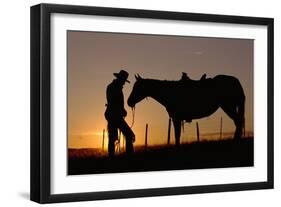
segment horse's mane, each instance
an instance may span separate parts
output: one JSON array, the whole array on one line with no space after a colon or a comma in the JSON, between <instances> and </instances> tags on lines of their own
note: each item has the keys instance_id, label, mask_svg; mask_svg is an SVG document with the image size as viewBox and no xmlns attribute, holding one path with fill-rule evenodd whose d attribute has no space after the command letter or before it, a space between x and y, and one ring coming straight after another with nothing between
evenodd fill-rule
<instances>
[{"instance_id":1,"label":"horse's mane","mask_svg":"<svg viewBox=\"0 0 281 207\"><path fill-rule=\"evenodd\" d=\"M153 84L153 83L157 84L157 83L162 85L163 87L167 86L170 87L182 85L184 83L188 85L189 83L190 85L198 83L200 81L196 80L189 79L187 80L168 80L152 79L141 79L149 83Z\"/></svg>"},{"instance_id":2,"label":"horse's mane","mask_svg":"<svg viewBox=\"0 0 281 207\"><path fill-rule=\"evenodd\" d=\"M180 83L180 80L167 80L153 79L141 79L147 81L154 83L162 83L166 85L167 84L168 85L172 84L176 84Z\"/></svg>"}]
</instances>

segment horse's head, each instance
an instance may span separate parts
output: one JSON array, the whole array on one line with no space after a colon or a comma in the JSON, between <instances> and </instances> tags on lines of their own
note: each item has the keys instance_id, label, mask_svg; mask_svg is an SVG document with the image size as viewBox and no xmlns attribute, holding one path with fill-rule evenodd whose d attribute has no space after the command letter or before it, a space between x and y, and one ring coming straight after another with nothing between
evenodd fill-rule
<instances>
[{"instance_id":1,"label":"horse's head","mask_svg":"<svg viewBox=\"0 0 281 207\"><path fill-rule=\"evenodd\" d=\"M144 79L139 75L135 75L136 81L133 87L133 89L129 97L127 102L130 107L135 107L136 104L142 100L147 97L147 94L145 90L144 83Z\"/></svg>"}]
</instances>

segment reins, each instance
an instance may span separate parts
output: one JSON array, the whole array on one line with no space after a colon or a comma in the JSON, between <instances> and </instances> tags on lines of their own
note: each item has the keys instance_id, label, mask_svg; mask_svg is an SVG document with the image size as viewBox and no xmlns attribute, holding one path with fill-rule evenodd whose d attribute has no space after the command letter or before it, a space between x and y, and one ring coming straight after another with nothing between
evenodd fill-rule
<instances>
[{"instance_id":1,"label":"reins","mask_svg":"<svg viewBox=\"0 0 281 207\"><path fill-rule=\"evenodd\" d=\"M132 122L130 128L132 128L134 124L135 112L135 107L131 107L132 111Z\"/></svg>"}]
</instances>

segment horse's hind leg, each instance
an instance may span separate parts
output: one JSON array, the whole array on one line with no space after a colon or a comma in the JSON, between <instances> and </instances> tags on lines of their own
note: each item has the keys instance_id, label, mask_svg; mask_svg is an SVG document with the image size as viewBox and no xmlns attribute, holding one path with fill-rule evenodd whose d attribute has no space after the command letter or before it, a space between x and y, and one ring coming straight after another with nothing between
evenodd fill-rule
<instances>
[{"instance_id":1,"label":"horse's hind leg","mask_svg":"<svg viewBox=\"0 0 281 207\"><path fill-rule=\"evenodd\" d=\"M239 115L237 107L234 105L223 105L221 107L226 114L233 120L236 127L235 133L234 135L234 139L240 139L242 135L243 125L244 123L243 116L242 119L240 115Z\"/></svg>"},{"instance_id":2,"label":"horse's hind leg","mask_svg":"<svg viewBox=\"0 0 281 207\"><path fill-rule=\"evenodd\" d=\"M181 120L177 119L174 119L173 117L173 121L175 136L175 145L178 146L180 145L180 141L181 129Z\"/></svg>"},{"instance_id":3,"label":"horse's hind leg","mask_svg":"<svg viewBox=\"0 0 281 207\"><path fill-rule=\"evenodd\" d=\"M234 138L238 140L242 137L243 127L243 121L242 123L241 119L237 118L235 121L236 129L234 136Z\"/></svg>"}]
</instances>

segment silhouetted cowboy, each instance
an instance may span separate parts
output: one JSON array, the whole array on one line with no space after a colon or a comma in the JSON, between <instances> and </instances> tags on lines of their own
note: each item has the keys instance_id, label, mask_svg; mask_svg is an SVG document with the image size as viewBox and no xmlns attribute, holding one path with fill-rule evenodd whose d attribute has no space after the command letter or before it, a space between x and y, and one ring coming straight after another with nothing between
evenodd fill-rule
<instances>
[{"instance_id":1,"label":"silhouetted cowboy","mask_svg":"<svg viewBox=\"0 0 281 207\"><path fill-rule=\"evenodd\" d=\"M108 153L110 157L113 157L115 152L115 141L118 140L118 128L122 132L126 139L126 153L129 155L133 153L134 151L133 147L133 143L135 139L135 135L124 119L126 117L127 113L124 107L124 98L122 90L123 86L126 82L131 83L127 79L129 75L127 71L122 70L118 73L114 73L115 78L107 87L106 92L107 102L106 106L107 106L105 113L105 117L108 123L108 135L109 139L108 146Z\"/></svg>"}]
</instances>

